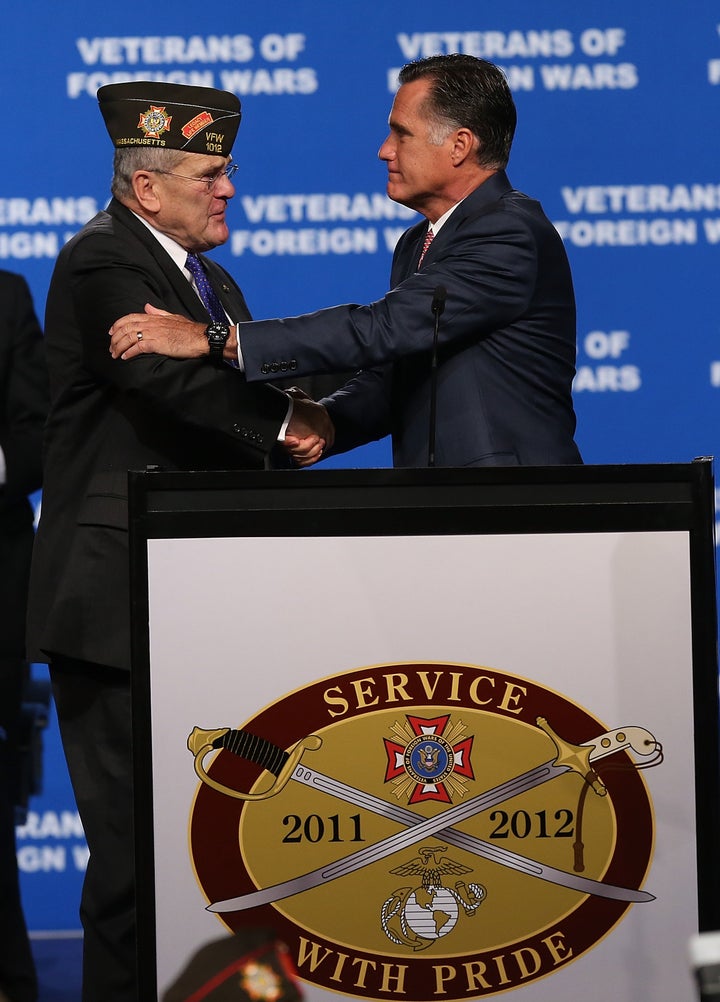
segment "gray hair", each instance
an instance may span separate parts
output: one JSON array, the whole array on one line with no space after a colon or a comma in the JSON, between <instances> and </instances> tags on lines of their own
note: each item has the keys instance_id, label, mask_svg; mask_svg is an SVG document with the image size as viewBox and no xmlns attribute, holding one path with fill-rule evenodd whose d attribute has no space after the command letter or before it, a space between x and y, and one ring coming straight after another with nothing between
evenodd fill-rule
<instances>
[{"instance_id":1,"label":"gray hair","mask_svg":"<svg viewBox=\"0 0 720 1002\"><path fill-rule=\"evenodd\" d=\"M132 179L135 172L139 170L173 170L183 159L185 155L182 151L172 150L162 148L133 146L116 149L113 164L113 177L111 187L112 194L119 200L124 200L135 197L132 186Z\"/></svg>"}]
</instances>

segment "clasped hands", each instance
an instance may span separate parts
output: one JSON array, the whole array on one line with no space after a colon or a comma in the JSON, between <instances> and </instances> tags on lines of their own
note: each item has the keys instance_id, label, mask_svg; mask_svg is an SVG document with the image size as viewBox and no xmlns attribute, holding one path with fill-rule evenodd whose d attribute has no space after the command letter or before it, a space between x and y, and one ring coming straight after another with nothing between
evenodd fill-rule
<instances>
[{"instance_id":1,"label":"clasped hands","mask_svg":"<svg viewBox=\"0 0 720 1002\"><path fill-rule=\"evenodd\" d=\"M285 434L283 446L298 467L308 467L322 459L325 450L332 447L335 435L334 425L325 407L311 398L299 388L293 387L285 391L293 400L293 412Z\"/></svg>"},{"instance_id":2,"label":"clasped hands","mask_svg":"<svg viewBox=\"0 0 720 1002\"><path fill-rule=\"evenodd\" d=\"M110 353L114 359L129 360L141 354L159 354L178 359L195 359L209 355L209 347L205 333L206 325L192 321L180 315L171 314L147 304L143 314L129 314L117 320L110 329ZM297 466L306 467L318 462L334 442L334 426L324 406L314 401L297 387L285 392L293 399L293 410L282 445Z\"/></svg>"}]
</instances>

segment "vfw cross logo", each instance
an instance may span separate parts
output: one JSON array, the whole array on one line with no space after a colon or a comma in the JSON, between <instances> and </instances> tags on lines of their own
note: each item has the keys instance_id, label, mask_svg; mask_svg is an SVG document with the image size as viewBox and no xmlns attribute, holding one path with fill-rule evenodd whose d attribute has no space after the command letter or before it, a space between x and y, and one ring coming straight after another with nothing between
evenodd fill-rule
<instances>
[{"instance_id":1,"label":"vfw cross logo","mask_svg":"<svg viewBox=\"0 0 720 1002\"><path fill-rule=\"evenodd\" d=\"M634 721L618 727L603 723L568 698L533 681L479 666L427 663L367 667L312 683L269 706L241 727L198 725L187 740L200 781L191 814L190 849L197 876L211 911L232 930L249 925L272 926L291 948L300 978L338 994L418 1002L494 995L548 976L581 957L618 924L630 907L653 907L653 895L642 888L651 860L654 834L653 811L640 768L661 763L662 749L652 733Z\"/></svg>"}]
</instances>

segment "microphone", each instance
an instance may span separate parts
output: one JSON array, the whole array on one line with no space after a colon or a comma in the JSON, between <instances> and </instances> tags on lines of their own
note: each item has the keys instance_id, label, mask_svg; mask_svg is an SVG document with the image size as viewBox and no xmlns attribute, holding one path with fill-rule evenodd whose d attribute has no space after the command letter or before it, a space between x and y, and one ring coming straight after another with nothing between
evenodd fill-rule
<instances>
[{"instance_id":1,"label":"microphone","mask_svg":"<svg viewBox=\"0 0 720 1002\"><path fill-rule=\"evenodd\" d=\"M435 440L437 397L437 356L439 323L440 317L445 308L447 293L445 286L439 284L434 291L431 307L431 311L434 317L434 326L430 372L430 406L429 429L428 460L428 467L435 467Z\"/></svg>"}]
</instances>

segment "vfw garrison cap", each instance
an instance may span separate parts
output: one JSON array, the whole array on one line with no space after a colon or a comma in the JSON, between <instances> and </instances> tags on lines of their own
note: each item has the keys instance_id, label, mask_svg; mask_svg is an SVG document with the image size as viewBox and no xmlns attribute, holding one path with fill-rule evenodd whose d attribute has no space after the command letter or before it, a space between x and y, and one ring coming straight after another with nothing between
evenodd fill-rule
<instances>
[{"instance_id":1,"label":"vfw garrison cap","mask_svg":"<svg viewBox=\"0 0 720 1002\"><path fill-rule=\"evenodd\" d=\"M162 997L163 1002L192 1002L201 999L205 1002L303 1002L303 993L287 947L270 929L259 927L239 930L233 935L212 941L199 949L190 959L177 978Z\"/></svg>"},{"instance_id":2,"label":"vfw garrison cap","mask_svg":"<svg viewBox=\"0 0 720 1002\"><path fill-rule=\"evenodd\" d=\"M122 148L139 146L161 148L210 155L226 156L230 154L241 119L241 106L238 97L230 92L209 88L169 83L140 81L106 85L97 91L98 102L108 132L115 147Z\"/></svg>"}]
</instances>

